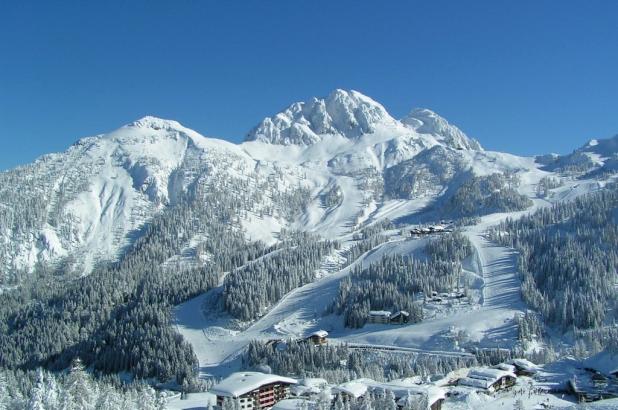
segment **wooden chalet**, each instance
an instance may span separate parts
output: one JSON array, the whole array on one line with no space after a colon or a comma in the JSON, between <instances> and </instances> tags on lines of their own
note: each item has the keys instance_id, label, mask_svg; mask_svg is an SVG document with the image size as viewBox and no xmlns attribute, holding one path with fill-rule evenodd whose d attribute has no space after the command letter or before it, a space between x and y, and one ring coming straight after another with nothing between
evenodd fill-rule
<instances>
[{"instance_id":1,"label":"wooden chalet","mask_svg":"<svg viewBox=\"0 0 618 410\"><path fill-rule=\"evenodd\" d=\"M389 311L379 310L381 311L370 311L369 314L367 322L369 323L382 324L386 324L390 323L391 312Z\"/></svg>"},{"instance_id":2,"label":"wooden chalet","mask_svg":"<svg viewBox=\"0 0 618 410\"><path fill-rule=\"evenodd\" d=\"M327 344L327 342L328 332L324 330L319 330L314 332L307 336L305 340L309 341L315 345L323 345Z\"/></svg>"},{"instance_id":3,"label":"wooden chalet","mask_svg":"<svg viewBox=\"0 0 618 410\"><path fill-rule=\"evenodd\" d=\"M389 322L392 324L404 324L409 322L410 315L409 312L405 311L398 311L390 315Z\"/></svg>"},{"instance_id":4,"label":"wooden chalet","mask_svg":"<svg viewBox=\"0 0 618 410\"><path fill-rule=\"evenodd\" d=\"M467 377L458 380L458 385L470 387L482 390L495 391L512 387L516 382L516 375L511 371L499 369L481 368L469 370Z\"/></svg>"}]
</instances>

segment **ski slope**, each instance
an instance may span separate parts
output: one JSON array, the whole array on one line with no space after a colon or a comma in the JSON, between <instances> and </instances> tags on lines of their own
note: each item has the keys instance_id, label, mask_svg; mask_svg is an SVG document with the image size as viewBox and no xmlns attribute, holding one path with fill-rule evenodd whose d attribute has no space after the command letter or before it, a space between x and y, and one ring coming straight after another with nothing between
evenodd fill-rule
<instances>
[{"instance_id":1,"label":"ski slope","mask_svg":"<svg viewBox=\"0 0 618 410\"><path fill-rule=\"evenodd\" d=\"M333 274L290 292L264 316L245 330L233 330L225 326L229 318L205 317L201 308L216 290L206 293L176 308L177 329L192 345L198 357L202 374L221 375L233 369L238 355L252 339L299 338L315 330L322 329L329 331L331 341L368 345L393 346L410 349L420 352L457 351L456 346L448 344L444 336L454 329L462 330L470 334L470 341L489 347L506 347L516 342L516 329L513 319L515 314L525 309L519 294L519 282L515 269L515 253L509 249L496 246L484 238L481 232L471 228L466 234L475 246L479 274L483 279L482 304L469 310L446 317L405 326L367 325L361 329L348 329L343 326L341 316L323 314L337 294L340 281L358 265L366 266L389 254L413 255L420 258L427 240L398 239L383 244L366 253L351 265Z\"/></svg>"},{"instance_id":2,"label":"ski slope","mask_svg":"<svg viewBox=\"0 0 618 410\"><path fill-rule=\"evenodd\" d=\"M465 351L465 346L509 348L517 342L517 328L514 318L525 311L526 307L520 296L520 281L516 266L516 251L491 242L484 236L487 229L508 218L517 218L552 204L550 200L535 198L530 209L518 212L493 214L482 217L476 225L468 227L463 231L474 246L474 256L464 264L465 269L481 280L479 303L456 309L454 313L427 319L419 323L400 326L369 324L360 329L344 328L341 316L323 314L337 295L340 282L357 266L367 266L386 255L400 254L421 258L428 239L408 239L395 235L387 242L362 255L349 266L329 274L322 273L318 280L290 292L262 317L247 327L238 327L227 314L210 310L204 313L203 305L212 303L220 289L214 289L177 307L175 313L178 330L194 348L200 364L201 376L224 375L240 367L240 355L251 340L299 338L315 330L323 329L328 330L330 343L348 343L358 346L381 348L398 348L403 350L433 354L459 354ZM565 191L570 199L599 188L598 184L586 181L564 185L555 196L561 197Z\"/></svg>"}]
</instances>

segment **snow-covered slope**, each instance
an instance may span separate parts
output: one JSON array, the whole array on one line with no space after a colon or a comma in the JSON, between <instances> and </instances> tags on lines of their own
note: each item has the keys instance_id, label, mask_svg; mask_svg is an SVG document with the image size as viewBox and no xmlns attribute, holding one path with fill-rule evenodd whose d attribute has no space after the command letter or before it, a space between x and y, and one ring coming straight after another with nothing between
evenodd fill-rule
<instances>
[{"instance_id":1,"label":"snow-covered slope","mask_svg":"<svg viewBox=\"0 0 618 410\"><path fill-rule=\"evenodd\" d=\"M587 177L598 175L605 173L615 173L618 169L618 134L611 138L603 139L593 139L581 147L569 154L564 156L552 155L541 156L537 158L538 162L544 165L545 170L558 172L571 175Z\"/></svg>"},{"instance_id":2,"label":"snow-covered slope","mask_svg":"<svg viewBox=\"0 0 618 410\"><path fill-rule=\"evenodd\" d=\"M4 277L17 277L41 264L80 274L88 273L96 263L117 259L140 234L148 221L196 189L215 190L238 198L233 218L245 232L247 239L274 243L283 228L315 232L327 238L340 238L366 224L385 218L401 218L437 212L444 201L471 176L510 172L526 181L518 190L525 191L546 174L533 159L486 151L475 141L432 111L417 108L400 121L394 119L382 105L356 91L335 90L329 96L293 104L284 111L264 120L249 133L246 142L238 145L202 136L174 121L146 117L106 134L80 140L63 153L47 155L28 165L0 173L0 266ZM188 251L205 239L197 235L183 247Z\"/></svg>"},{"instance_id":3,"label":"snow-covered slope","mask_svg":"<svg viewBox=\"0 0 618 410\"><path fill-rule=\"evenodd\" d=\"M220 140L207 139L174 121L146 117L107 134L81 139L63 153L46 155L32 164L0 174L0 216L3 228L0 234L0 257L2 271L11 273L34 268L37 264L62 260L67 263L65 267L80 273L88 272L98 261L113 260L139 233L145 222L177 199L197 177L220 158L230 158L241 164L249 160L244 152L234 145Z\"/></svg>"}]
</instances>

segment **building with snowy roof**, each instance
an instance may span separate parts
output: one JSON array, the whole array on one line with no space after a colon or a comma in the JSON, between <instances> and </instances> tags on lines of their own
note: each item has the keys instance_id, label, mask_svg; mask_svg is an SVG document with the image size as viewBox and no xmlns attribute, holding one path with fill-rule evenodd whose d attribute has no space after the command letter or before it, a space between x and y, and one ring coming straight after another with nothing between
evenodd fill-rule
<instances>
[{"instance_id":1,"label":"building with snowy roof","mask_svg":"<svg viewBox=\"0 0 618 410\"><path fill-rule=\"evenodd\" d=\"M380 310L378 311L370 311L369 314L368 319L368 323L385 324L386 324L390 323L391 311Z\"/></svg>"},{"instance_id":2,"label":"building with snowy roof","mask_svg":"<svg viewBox=\"0 0 618 410\"><path fill-rule=\"evenodd\" d=\"M538 366L535 364L525 359L520 358L516 358L511 361L512 364L515 368L515 374L519 376L532 376L538 372Z\"/></svg>"},{"instance_id":3,"label":"building with snowy roof","mask_svg":"<svg viewBox=\"0 0 618 410\"><path fill-rule=\"evenodd\" d=\"M351 381L339 385L332 388L333 393L341 395L345 400L350 398L357 399L365 395L368 389L367 384L359 381Z\"/></svg>"},{"instance_id":4,"label":"building with snowy roof","mask_svg":"<svg viewBox=\"0 0 618 410\"><path fill-rule=\"evenodd\" d=\"M319 330L309 334L306 338L306 340L311 342L315 345L323 345L327 343L328 332L324 330Z\"/></svg>"},{"instance_id":5,"label":"building with snowy roof","mask_svg":"<svg viewBox=\"0 0 618 410\"><path fill-rule=\"evenodd\" d=\"M406 381L394 381L386 383L378 382L374 380L366 378L360 378L337 386L332 389L333 393L342 395L344 399L352 398L357 399L363 396L368 392L375 394L383 394L386 390L391 391L399 408L406 408L406 404L416 404L421 403L426 400L427 410L440 410L445 399L446 395L445 390L437 386L430 384L420 384L410 383Z\"/></svg>"},{"instance_id":6,"label":"building with snowy roof","mask_svg":"<svg viewBox=\"0 0 618 410\"><path fill-rule=\"evenodd\" d=\"M322 378L305 378L298 381L298 384L290 386L290 391L293 396L308 396L316 395L323 391L328 385L328 381Z\"/></svg>"},{"instance_id":7,"label":"building with snowy roof","mask_svg":"<svg viewBox=\"0 0 618 410\"><path fill-rule=\"evenodd\" d=\"M516 381L516 376L512 371L499 369L481 368L471 369L466 377L459 379L458 384L461 385L485 390L494 391L510 387L514 385Z\"/></svg>"},{"instance_id":8,"label":"building with snowy roof","mask_svg":"<svg viewBox=\"0 0 618 410\"><path fill-rule=\"evenodd\" d=\"M583 365L584 367L593 369L605 375L609 376L618 377L618 354L606 349L584 360Z\"/></svg>"},{"instance_id":9,"label":"building with snowy roof","mask_svg":"<svg viewBox=\"0 0 618 410\"><path fill-rule=\"evenodd\" d=\"M405 311L401 310L403 311L398 311L392 314L389 319L389 322L393 324L404 324L409 322L409 318L410 316L409 312Z\"/></svg>"},{"instance_id":10,"label":"building with snowy roof","mask_svg":"<svg viewBox=\"0 0 618 410\"><path fill-rule=\"evenodd\" d=\"M210 392L217 396L217 406L222 407L226 399L230 399L238 402L242 409L270 409L273 405L282 400L287 398L289 394L289 386L298 383L293 379L276 375L257 372L238 372L231 375L213 387Z\"/></svg>"}]
</instances>

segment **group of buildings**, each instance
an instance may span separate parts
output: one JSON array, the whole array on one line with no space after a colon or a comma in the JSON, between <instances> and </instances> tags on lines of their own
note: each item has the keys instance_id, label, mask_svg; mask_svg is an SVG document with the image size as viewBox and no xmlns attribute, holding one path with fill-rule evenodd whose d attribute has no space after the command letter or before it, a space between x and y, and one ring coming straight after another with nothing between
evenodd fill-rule
<instances>
[{"instance_id":1,"label":"group of buildings","mask_svg":"<svg viewBox=\"0 0 618 410\"><path fill-rule=\"evenodd\" d=\"M579 402L587 402L614 398L618 398L618 354L608 351L602 351L585 360L580 368L573 372L568 382L568 391L576 396Z\"/></svg>"},{"instance_id":2,"label":"group of buildings","mask_svg":"<svg viewBox=\"0 0 618 410\"><path fill-rule=\"evenodd\" d=\"M404 324L409 322L410 314L406 311L398 311L394 313L390 311L381 310L379 311L370 311L367 322L377 324Z\"/></svg>"},{"instance_id":3,"label":"group of buildings","mask_svg":"<svg viewBox=\"0 0 618 410\"><path fill-rule=\"evenodd\" d=\"M287 377L257 372L239 372L231 375L212 388L210 392L217 396L217 406L224 409L226 401L233 402L242 409L269 409L278 410L299 408L300 404L305 404L305 408L311 408L313 403L307 397L326 387L327 383L324 379L314 379L298 381ZM410 402L419 403L426 399L427 410L440 410L445 397L446 390L434 385L419 385L402 381L398 382L382 383L369 379L364 378L330 387L331 396L334 401L338 396L344 401L353 400L362 400L368 394L379 395L391 391L399 408L405 408ZM295 398L290 398L290 390L294 390ZM322 384L316 389L315 384Z\"/></svg>"},{"instance_id":4,"label":"group of buildings","mask_svg":"<svg viewBox=\"0 0 618 410\"><path fill-rule=\"evenodd\" d=\"M333 401L363 400L370 395L377 397L391 393L399 409L409 408L411 404L425 403L427 410L440 410L449 393L448 386L457 386L487 392L493 392L512 387L516 382L518 376L533 376L537 370L535 365L523 359L516 359L507 364L503 363L492 368L471 368L463 375L455 379L444 380L436 384L422 383L416 378L396 380L389 382L380 382L366 378L357 379L338 385L330 386L326 380L317 378L297 380L287 377L257 372L241 372L232 374L211 389L211 393L216 394L218 408L225 408L227 400L242 409L268 409L279 410L305 408L311 409L316 404L310 399L326 391ZM322 334L316 334L318 339Z\"/></svg>"}]
</instances>

